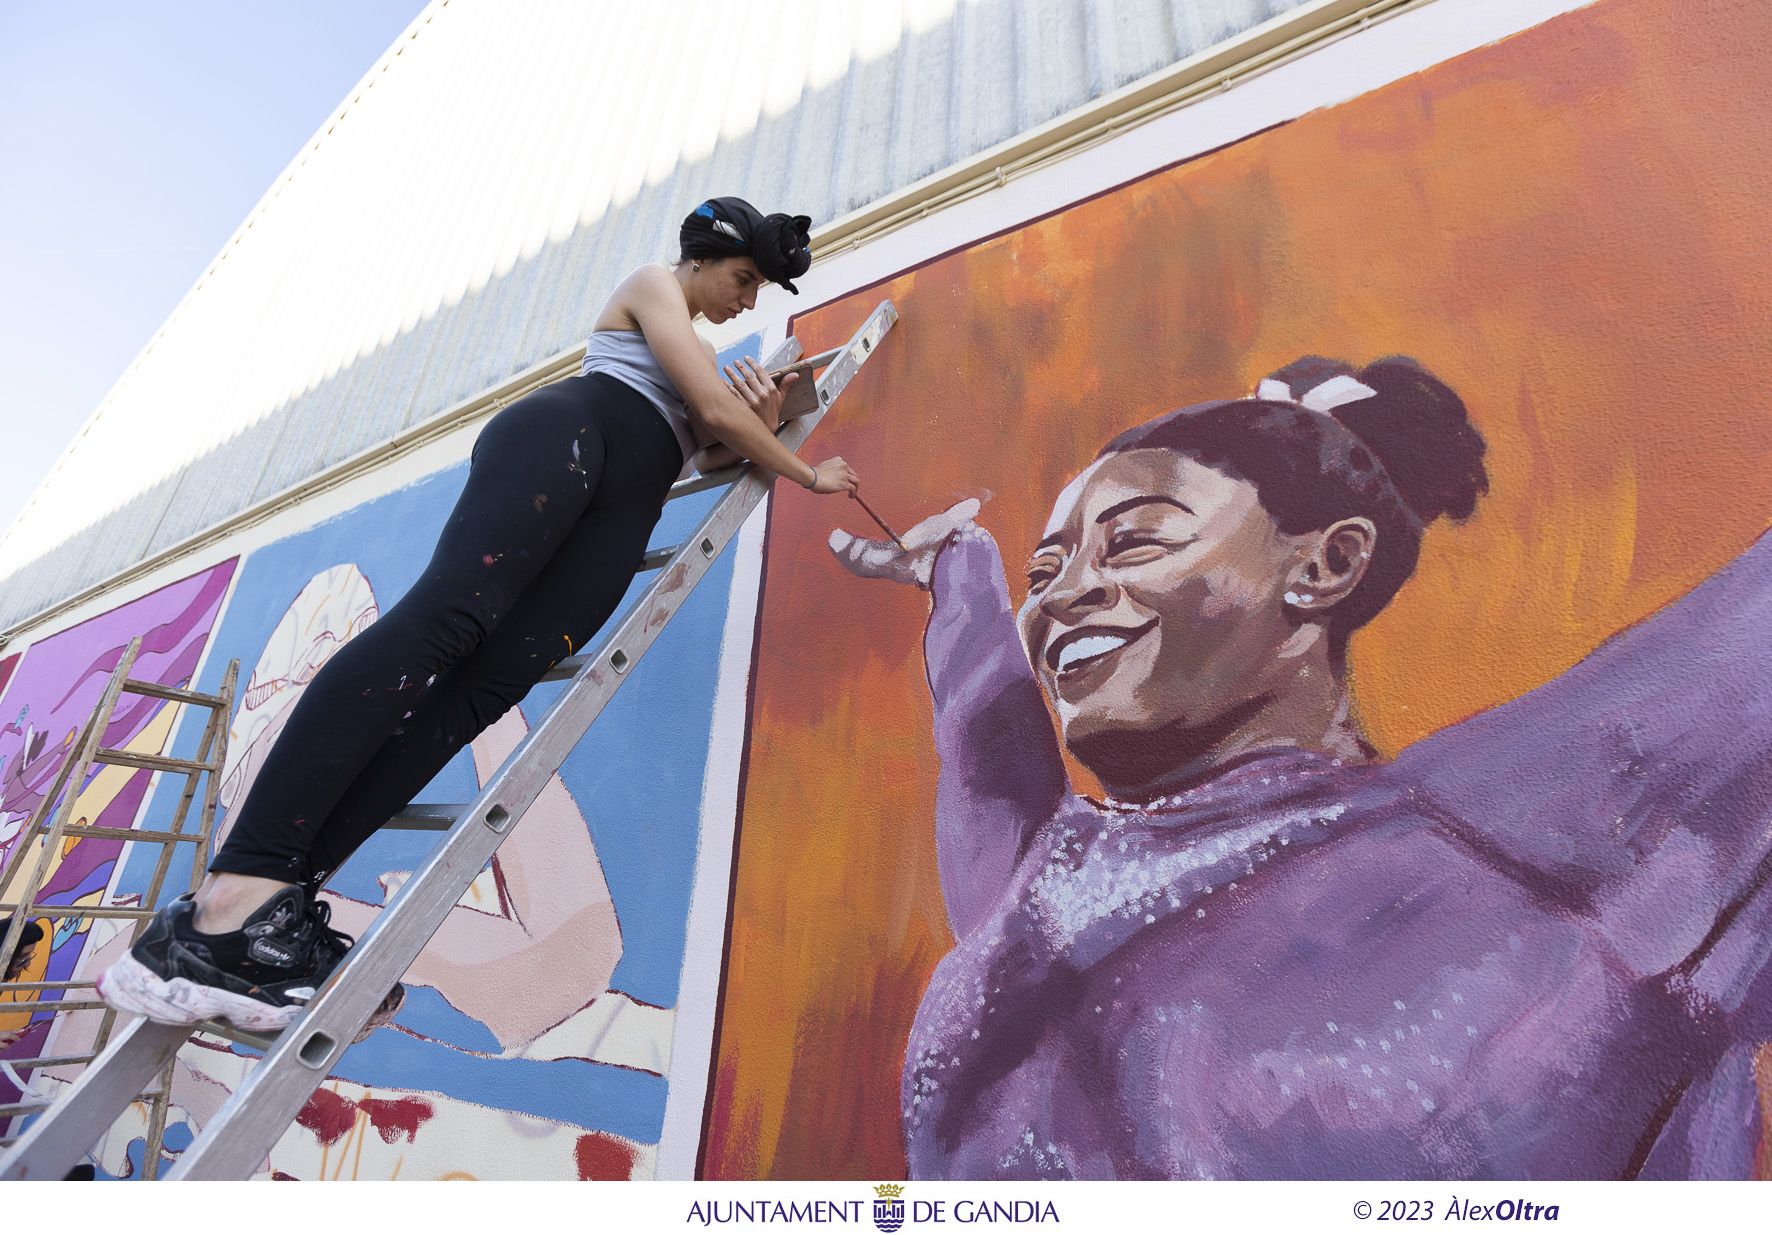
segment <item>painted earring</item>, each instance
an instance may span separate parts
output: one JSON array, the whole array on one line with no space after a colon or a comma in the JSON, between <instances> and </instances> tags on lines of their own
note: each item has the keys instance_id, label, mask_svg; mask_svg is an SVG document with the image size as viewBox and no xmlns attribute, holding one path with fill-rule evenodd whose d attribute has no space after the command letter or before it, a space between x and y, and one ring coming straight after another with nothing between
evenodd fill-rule
<instances>
[{"instance_id":1,"label":"painted earring","mask_svg":"<svg viewBox=\"0 0 1772 1235\"><path fill-rule=\"evenodd\" d=\"M1293 605L1300 605L1312 603L1315 599L1313 594L1288 591L1284 594L1283 599L1286 603Z\"/></svg>"}]
</instances>

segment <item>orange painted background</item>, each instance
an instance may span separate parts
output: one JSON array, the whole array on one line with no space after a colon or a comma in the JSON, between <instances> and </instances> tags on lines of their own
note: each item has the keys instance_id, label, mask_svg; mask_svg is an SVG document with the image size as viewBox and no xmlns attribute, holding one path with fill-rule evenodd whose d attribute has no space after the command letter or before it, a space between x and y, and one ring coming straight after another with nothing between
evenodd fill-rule
<instances>
[{"instance_id":1,"label":"orange painted background","mask_svg":"<svg viewBox=\"0 0 1772 1235\"><path fill-rule=\"evenodd\" d=\"M1247 393L1264 373L1308 352L1362 361L1398 351L1419 358L1463 395L1488 442L1493 492L1470 523L1431 530L1416 577L1353 645L1354 689L1367 730L1386 753L1559 674L1609 635L1681 594L1750 544L1772 517L1772 74L1772 7L1755 0L1605 0L1589 8L971 247L801 317L794 328L810 351L840 343L881 298L893 298L903 318L807 453L850 459L874 505L900 529L968 494L993 493L980 518L1002 544L1016 600L1024 589L1018 572L1059 489L1118 431L1188 402ZM907 1032L928 974L950 945L933 855L934 760L921 643L929 602L919 591L848 576L824 547L831 526L871 534L855 505L779 487L771 515L731 936L703 1170L708 1177L903 1177L897 1090Z\"/></svg>"}]
</instances>

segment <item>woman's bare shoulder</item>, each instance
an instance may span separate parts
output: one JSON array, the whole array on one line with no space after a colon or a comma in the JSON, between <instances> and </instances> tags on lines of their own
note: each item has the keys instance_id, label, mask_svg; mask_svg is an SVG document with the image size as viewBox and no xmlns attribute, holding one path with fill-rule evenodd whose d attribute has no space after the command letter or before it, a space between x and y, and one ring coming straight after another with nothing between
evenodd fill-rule
<instances>
[{"instance_id":1,"label":"woman's bare shoulder","mask_svg":"<svg viewBox=\"0 0 1772 1235\"><path fill-rule=\"evenodd\" d=\"M654 263L638 267L623 278L612 292L592 327L593 331L638 331L642 329L635 308L646 302L656 302L659 297L674 296L681 299L682 291L668 267Z\"/></svg>"}]
</instances>

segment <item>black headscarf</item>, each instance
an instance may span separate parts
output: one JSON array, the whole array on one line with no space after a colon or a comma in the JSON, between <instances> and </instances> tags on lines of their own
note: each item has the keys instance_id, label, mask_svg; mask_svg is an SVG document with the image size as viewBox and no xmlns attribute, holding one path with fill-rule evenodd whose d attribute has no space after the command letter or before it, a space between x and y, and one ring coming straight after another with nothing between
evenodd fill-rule
<instances>
[{"instance_id":1,"label":"black headscarf","mask_svg":"<svg viewBox=\"0 0 1772 1235\"><path fill-rule=\"evenodd\" d=\"M750 256L765 277L797 295L797 289L790 280L804 274L811 265L809 217L776 213L765 216L740 197L723 197L706 200L684 219L680 232L681 253L685 258Z\"/></svg>"}]
</instances>

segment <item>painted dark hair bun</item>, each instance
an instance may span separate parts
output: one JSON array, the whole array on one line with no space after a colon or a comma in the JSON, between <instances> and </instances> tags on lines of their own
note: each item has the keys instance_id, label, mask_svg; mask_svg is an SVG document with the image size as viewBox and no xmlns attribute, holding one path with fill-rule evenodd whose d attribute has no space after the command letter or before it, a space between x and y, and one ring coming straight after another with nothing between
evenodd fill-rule
<instances>
[{"instance_id":1,"label":"painted dark hair bun","mask_svg":"<svg viewBox=\"0 0 1772 1235\"><path fill-rule=\"evenodd\" d=\"M1416 568L1425 527L1438 517L1466 518L1488 488L1483 441L1456 392L1418 363L1406 357L1387 357L1358 369L1342 361L1311 354L1263 378L1252 397L1197 404L1174 411L1122 433L1103 448L1102 455L1141 449L1170 449L1255 487L1259 500L1282 533L1300 536L1354 516L1373 521L1377 545L1363 581L1329 615L1329 630L1339 641L1379 613Z\"/></svg>"},{"instance_id":2,"label":"painted dark hair bun","mask_svg":"<svg viewBox=\"0 0 1772 1235\"><path fill-rule=\"evenodd\" d=\"M1480 497L1488 492L1484 440L1470 420L1462 399L1446 384L1413 359L1395 355L1375 361L1354 373L1355 378L1377 394L1335 407L1333 415L1372 451L1404 501L1425 524L1443 516L1461 520L1472 514Z\"/></svg>"}]
</instances>

